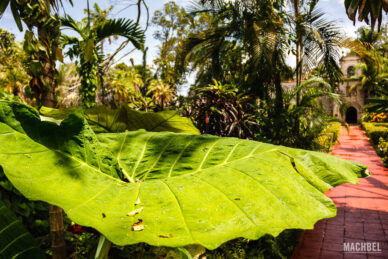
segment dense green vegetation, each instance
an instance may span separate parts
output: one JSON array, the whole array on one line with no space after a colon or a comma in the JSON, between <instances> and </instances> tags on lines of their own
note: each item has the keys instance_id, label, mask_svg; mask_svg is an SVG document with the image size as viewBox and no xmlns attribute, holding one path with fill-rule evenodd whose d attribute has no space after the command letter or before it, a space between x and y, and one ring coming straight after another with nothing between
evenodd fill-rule
<instances>
[{"instance_id":1,"label":"dense green vegetation","mask_svg":"<svg viewBox=\"0 0 388 259\"><path fill-rule=\"evenodd\" d=\"M216 248L226 241L239 237L255 240L267 233L276 237L282 230L292 228L312 228L317 220L335 215L335 205L322 193L333 186L346 182L357 183L357 178L369 175L365 167L321 153L317 153L232 138L220 138L207 135L197 135L147 132L143 130L120 133L95 134L79 111L71 114L59 124L41 121L37 111L25 105L13 102L0 102L0 136L2 143L8 143L0 152L0 164L11 183L29 199L45 201L63 208L70 219L82 225L95 228L115 244L126 245L142 242L159 246L183 246L196 243L210 249ZM261 195L254 195L258 187L264 191ZM44 162L39 159L44 152ZM53 187L53 178L57 184Z\"/></svg>"},{"instance_id":2,"label":"dense green vegetation","mask_svg":"<svg viewBox=\"0 0 388 259\"><path fill-rule=\"evenodd\" d=\"M375 122L363 122L362 125L363 129L365 130L366 134L369 138L374 146L377 153L382 159L386 166L388 165L388 124L386 121L385 123L381 122L377 123Z\"/></svg>"},{"instance_id":3,"label":"dense green vegetation","mask_svg":"<svg viewBox=\"0 0 388 259\"><path fill-rule=\"evenodd\" d=\"M379 123L363 122L362 125L367 135L370 139L373 145L378 145L380 138L387 139L388 139L388 130L387 128L388 124L386 123Z\"/></svg>"},{"instance_id":4,"label":"dense green vegetation","mask_svg":"<svg viewBox=\"0 0 388 259\"><path fill-rule=\"evenodd\" d=\"M354 20L358 11L360 19L371 22L371 29L361 28L357 39L344 39L335 23L317 8L318 0L299 1L269 0L226 1L198 0L186 9L171 1L151 15L146 0L128 1L121 11L114 5L103 11L97 3L86 8L84 17L76 19L66 12L65 4L78 5L75 1L47 0L8 0L0 2L0 19L9 6L17 26L24 34L23 42L16 42L14 35L0 28L0 168L0 211L0 257L22 256L24 252L31 253L30 258L39 258L44 253L55 258L145 258L188 257L203 254L211 258L290 258L301 229L312 229L318 220L335 216L335 204L322 193L344 182L357 183L357 178L370 175L364 166L327 155L332 149L341 131L341 122L325 109L325 103L346 106L338 87L344 80L339 64L342 47L347 47L363 61L357 68L361 73L349 79L359 81L351 90L365 89L368 104L365 108L372 113L387 113L387 27L381 23L382 12L387 10L387 5L368 2L367 8L360 6L360 1L345 1L349 18ZM368 136L384 158L388 152L386 125L364 122ZM146 30L152 25L155 29L154 38L160 43L152 64L147 64ZM137 10L137 17L121 18L113 17L133 5ZM134 49L142 52L142 61L127 57ZM297 61L291 66L286 61L291 54ZM113 40L117 45L116 49L106 48ZM188 90L187 96L178 94L184 89Z\"/></svg>"},{"instance_id":5,"label":"dense green vegetation","mask_svg":"<svg viewBox=\"0 0 388 259\"><path fill-rule=\"evenodd\" d=\"M334 146L337 142L340 134L341 132L341 123L337 122L332 122L326 126L317 138L313 140L313 149L316 150L324 152L331 152Z\"/></svg>"}]
</instances>

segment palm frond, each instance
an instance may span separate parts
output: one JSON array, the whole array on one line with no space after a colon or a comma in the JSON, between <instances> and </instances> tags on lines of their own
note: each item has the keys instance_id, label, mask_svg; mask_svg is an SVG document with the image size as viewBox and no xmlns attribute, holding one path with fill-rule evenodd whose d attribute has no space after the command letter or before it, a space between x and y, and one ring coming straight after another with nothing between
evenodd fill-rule
<instances>
[{"instance_id":1,"label":"palm frond","mask_svg":"<svg viewBox=\"0 0 388 259\"><path fill-rule=\"evenodd\" d=\"M377 27L379 31L381 27L383 12L388 13L388 2L385 0L378 1L366 0L345 0L345 6L347 14L350 20L356 23L356 17L358 13L358 21L365 21L366 23L371 25L372 31L377 23Z\"/></svg>"},{"instance_id":2,"label":"palm frond","mask_svg":"<svg viewBox=\"0 0 388 259\"><path fill-rule=\"evenodd\" d=\"M339 70L338 61L341 55L340 51L341 41L341 35L339 29L334 22L325 20L322 12L318 10L312 10L307 21L304 25L304 30L308 32L304 40L304 61L310 70L319 64L323 64L326 69L332 69L331 73L335 76L339 76Z\"/></svg>"},{"instance_id":3,"label":"palm frond","mask_svg":"<svg viewBox=\"0 0 388 259\"><path fill-rule=\"evenodd\" d=\"M367 105L364 106L364 110L365 108L368 112L381 113L381 112L388 113L388 99L369 98L369 99L366 100Z\"/></svg>"},{"instance_id":4,"label":"palm frond","mask_svg":"<svg viewBox=\"0 0 388 259\"><path fill-rule=\"evenodd\" d=\"M63 27L71 29L78 33L81 37L84 37L84 29L82 25L81 27L81 24L75 21L71 16L67 15L64 15L66 16L60 18L60 23L61 21L62 27Z\"/></svg>"},{"instance_id":5,"label":"palm frond","mask_svg":"<svg viewBox=\"0 0 388 259\"><path fill-rule=\"evenodd\" d=\"M63 1L61 0L49 0L48 2L50 6L52 6L57 12L60 6L61 7L63 8ZM67 0L72 6L73 4L72 0Z\"/></svg>"},{"instance_id":6,"label":"palm frond","mask_svg":"<svg viewBox=\"0 0 388 259\"><path fill-rule=\"evenodd\" d=\"M4 0L0 2L0 20L1 18L8 6L10 2L10 0Z\"/></svg>"},{"instance_id":7,"label":"palm frond","mask_svg":"<svg viewBox=\"0 0 388 259\"><path fill-rule=\"evenodd\" d=\"M290 94L290 99L294 99L297 94L308 89L314 88L318 85L321 85L330 89L331 89L331 86L323 79L318 77L314 77L310 79L304 82L303 82L293 90Z\"/></svg>"},{"instance_id":8,"label":"palm frond","mask_svg":"<svg viewBox=\"0 0 388 259\"><path fill-rule=\"evenodd\" d=\"M124 37L128 39L136 48L141 49L143 48L144 40L145 40L144 31L140 27L140 26L133 21L128 19L121 18L119 19L113 19L109 20L102 24L99 24L96 28L97 41L101 41L104 39L115 35Z\"/></svg>"}]
</instances>

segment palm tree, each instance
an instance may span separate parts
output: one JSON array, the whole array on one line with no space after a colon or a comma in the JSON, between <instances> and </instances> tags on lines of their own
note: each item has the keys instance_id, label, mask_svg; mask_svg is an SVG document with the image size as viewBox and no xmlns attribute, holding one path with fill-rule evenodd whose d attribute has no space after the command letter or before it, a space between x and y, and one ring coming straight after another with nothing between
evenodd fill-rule
<instances>
[{"instance_id":1,"label":"palm tree","mask_svg":"<svg viewBox=\"0 0 388 259\"><path fill-rule=\"evenodd\" d=\"M22 1L12 0L2 0L0 4L0 18L4 13L8 6L10 6L11 12L12 10L13 17L20 31L23 31L22 21L23 19L23 8L26 8L27 4L31 4L30 1L26 0ZM59 6L63 6L63 4L62 0L42 0L44 1L39 4L44 3L47 7L51 7L58 11ZM72 4L72 0L67 0Z\"/></svg>"},{"instance_id":2,"label":"palm tree","mask_svg":"<svg viewBox=\"0 0 388 259\"><path fill-rule=\"evenodd\" d=\"M285 66L283 51L284 47L284 34L281 10L278 8L282 1L273 0L229 1L212 1L208 0L198 7L192 12L202 14L207 22L206 30L190 35L189 39L183 43L185 51L182 56L187 61L191 62L191 67L200 70L198 85L209 85L214 79L223 83L227 81L244 87L259 97L263 97L264 87L266 83L275 81L273 75L279 75ZM272 71L261 73L266 68ZM204 13L209 15L205 17Z\"/></svg>"},{"instance_id":3,"label":"palm tree","mask_svg":"<svg viewBox=\"0 0 388 259\"><path fill-rule=\"evenodd\" d=\"M340 33L334 25L323 18L323 13L316 11L316 0L304 1L292 1L295 10L294 14L285 14L285 2L279 0L219 1L203 0L201 5L194 11L198 13L209 12L214 16L208 30L193 35L184 43L186 51L183 56L187 60L192 60L192 67L196 68L208 64L204 71L208 81L213 78L222 82L230 82L225 73L225 57L231 56L232 51L243 45L243 50L239 53L246 60L237 62L244 65L236 70L243 72L238 77L241 81L237 84L263 99L271 98L270 92L275 88L276 109L281 113L283 102L281 81L289 69L285 61L287 50L290 50L290 34L297 35L294 43L297 60L296 69L296 86L300 85L305 74L321 64L327 71L327 75L332 82L338 81L342 74L337 62L340 56ZM297 94L297 104L301 95Z\"/></svg>"},{"instance_id":4,"label":"palm tree","mask_svg":"<svg viewBox=\"0 0 388 259\"><path fill-rule=\"evenodd\" d=\"M141 95L141 88L143 87L144 83L140 74L134 69L127 70L115 69L109 75L109 83L106 85L113 90L115 97L119 104L128 104L128 103L132 96Z\"/></svg>"},{"instance_id":5,"label":"palm tree","mask_svg":"<svg viewBox=\"0 0 388 259\"><path fill-rule=\"evenodd\" d=\"M58 40L60 32L59 27L59 21L56 13L63 4L63 0L42 0L38 1L24 0L3 0L0 5L0 18L8 6L10 6L14 19L20 31L23 31L22 21L27 25L28 29L26 33L25 40L30 42L26 44L31 44L33 36L37 35L35 42L39 41L39 47L35 48L29 48L27 52L29 55L27 65L29 70L29 74L32 78L30 82L30 87L35 93L38 105L43 105L51 107L55 107L55 92L57 71L55 62L62 59L61 49L58 46ZM36 34L33 28L36 28ZM72 4L72 0L68 1Z\"/></svg>"},{"instance_id":6,"label":"palm tree","mask_svg":"<svg viewBox=\"0 0 388 259\"><path fill-rule=\"evenodd\" d=\"M147 94L152 94L152 97L155 102L156 103L160 105L161 110L162 110L172 101L175 96L175 89L174 89L169 85L163 82L159 81L152 81L150 85Z\"/></svg>"},{"instance_id":7,"label":"palm tree","mask_svg":"<svg viewBox=\"0 0 388 259\"><path fill-rule=\"evenodd\" d=\"M79 106L81 102L79 94L80 85L81 85L79 76L77 70L77 66L73 63L66 63L68 64L63 64L59 67L58 72L58 76L57 83L58 85L56 89L56 94L58 101L58 105L60 108L65 107L75 106Z\"/></svg>"},{"instance_id":8,"label":"palm tree","mask_svg":"<svg viewBox=\"0 0 388 259\"><path fill-rule=\"evenodd\" d=\"M63 35L62 39L62 43L64 46L68 45L71 47L67 53L70 58L79 58L79 71L81 79L81 87L80 91L82 96L82 102L84 106L91 107L95 105L96 92L98 85L98 75L99 65L103 62L103 57L101 54L101 43L103 40L112 36L121 36L127 38L137 49L142 49L144 40L144 33L137 24L128 19L108 19L105 23L92 24L90 17L88 17L86 21L77 22L68 15L62 18L61 17L62 26L70 29L77 33L80 37L80 38Z\"/></svg>"},{"instance_id":9,"label":"palm tree","mask_svg":"<svg viewBox=\"0 0 388 259\"><path fill-rule=\"evenodd\" d=\"M314 0L299 2L299 0L293 0L294 16L291 15L289 21L290 25L294 28L291 32L293 32L297 35L295 43L296 47L296 80L297 86L302 82L303 76L317 66L322 65L334 78L341 74L341 70L337 62L341 54L340 55L341 36L339 30L334 24L334 22L327 21L324 17L324 13L317 11L316 6L318 1Z\"/></svg>"},{"instance_id":10,"label":"palm tree","mask_svg":"<svg viewBox=\"0 0 388 259\"><path fill-rule=\"evenodd\" d=\"M303 20L300 9L300 0L292 0L293 7L294 13L294 23L295 27L294 27L296 35L296 54L295 52L296 60L296 86L299 86L302 80L303 69L302 54L302 44L303 38L302 40L303 34L302 30L303 26ZM297 93L296 100L297 104L299 101L300 95Z\"/></svg>"},{"instance_id":11,"label":"palm tree","mask_svg":"<svg viewBox=\"0 0 388 259\"><path fill-rule=\"evenodd\" d=\"M349 79L359 81L348 90L353 91L357 88L362 88L366 93L367 98L376 94L380 88L388 87L387 81L388 75L388 71L384 67L384 65L379 64L375 65L365 63L361 63L356 66L362 73L358 76L354 76Z\"/></svg>"},{"instance_id":12,"label":"palm tree","mask_svg":"<svg viewBox=\"0 0 388 259\"><path fill-rule=\"evenodd\" d=\"M359 56L362 62L356 66L361 72L359 75L352 76L349 80L355 80L359 81L348 90L353 91L358 88L362 88L366 93L366 98L377 96L381 96L382 90L383 89L388 86L387 82L388 70L388 58L384 57L384 56L379 49L379 41L382 36L380 32L376 32L363 27L358 30L359 36L357 40L345 39L343 43L344 46L350 49Z\"/></svg>"},{"instance_id":13,"label":"palm tree","mask_svg":"<svg viewBox=\"0 0 388 259\"><path fill-rule=\"evenodd\" d=\"M358 21L365 21L368 25L370 21L371 30L374 30L377 21L377 27L379 31L382 23L383 11L388 13L388 2L385 0L378 1L368 0L344 0L346 12L350 20L352 20L355 25L357 13L358 13Z\"/></svg>"},{"instance_id":14,"label":"palm tree","mask_svg":"<svg viewBox=\"0 0 388 259\"><path fill-rule=\"evenodd\" d=\"M62 0L42 0L38 1L24 0L2 0L0 4L0 19L9 5L16 23L20 31L23 31L22 21L26 24L29 30L25 35L25 43L24 48L29 55L27 63L29 74L32 78L30 81L30 87L34 89L39 105L44 105L51 107L55 107L55 91L57 71L56 68L56 61L62 59L62 52L58 45L58 40L60 33L58 17L52 14L52 7L56 12L61 4L62 6ZM62 209L51 204L49 208L50 214L50 224L53 254L53 258L66 258L66 248L64 238L64 229ZM35 34L33 28L37 29L38 41L34 35ZM68 0L71 4L73 0Z\"/></svg>"}]
</instances>

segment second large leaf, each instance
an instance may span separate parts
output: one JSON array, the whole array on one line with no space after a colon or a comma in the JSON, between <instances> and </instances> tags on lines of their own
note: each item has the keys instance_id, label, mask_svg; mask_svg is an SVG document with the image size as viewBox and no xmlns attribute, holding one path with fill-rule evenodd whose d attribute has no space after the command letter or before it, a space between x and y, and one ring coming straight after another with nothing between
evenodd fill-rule
<instances>
[{"instance_id":1,"label":"second large leaf","mask_svg":"<svg viewBox=\"0 0 388 259\"><path fill-rule=\"evenodd\" d=\"M28 198L47 202L62 207L71 219L78 224L95 228L116 244L123 245L145 242L152 245L173 246L182 246L190 244L199 244L212 249L229 240L239 237L256 239L266 234L277 235L285 229L297 228L311 229L318 220L336 215L335 204L321 192L345 182L357 183L357 178L369 175L364 166L324 154L293 149L233 138L139 131L98 135L99 146L113 155L109 160L116 160L121 171L131 182L126 182L105 174L103 167L92 165L80 155L74 155L66 150L58 150L41 145L16 128L17 122L0 123L0 163L11 182ZM81 147L85 138L79 137Z\"/></svg>"},{"instance_id":2,"label":"second large leaf","mask_svg":"<svg viewBox=\"0 0 388 259\"><path fill-rule=\"evenodd\" d=\"M126 130L132 131L142 129L149 131L158 132L166 131L180 133L200 134L200 131L195 127L190 119L185 117L180 116L179 112L174 110L169 110L158 112L149 112L137 111L123 105L118 109L111 109L102 106L84 110L85 116L94 131L101 132L123 132ZM42 107L40 110L40 114L54 120L60 121L66 118L71 113L75 111L75 107L64 109L57 109Z\"/></svg>"}]
</instances>

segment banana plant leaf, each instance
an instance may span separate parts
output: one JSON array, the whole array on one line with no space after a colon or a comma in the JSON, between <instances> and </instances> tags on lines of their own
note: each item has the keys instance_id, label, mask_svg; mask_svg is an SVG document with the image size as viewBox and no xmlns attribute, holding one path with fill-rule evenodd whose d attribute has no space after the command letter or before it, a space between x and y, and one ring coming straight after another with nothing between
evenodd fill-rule
<instances>
[{"instance_id":1,"label":"banana plant leaf","mask_svg":"<svg viewBox=\"0 0 388 259\"><path fill-rule=\"evenodd\" d=\"M38 247L37 243L34 238L26 229L22 223L15 215L11 210L7 208L0 199L0 258L27 258L42 259L46 258L42 250Z\"/></svg>"},{"instance_id":2,"label":"banana plant leaf","mask_svg":"<svg viewBox=\"0 0 388 259\"><path fill-rule=\"evenodd\" d=\"M100 133L116 132L133 131L141 129L144 129L148 131L159 132L167 131L170 132L194 134L200 134L200 132L193 124L189 118L181 117L178 111L173 111L171 110L159 112L148 112L136 111L126 106L122 106L118 109L111 109L101 106L94 108L84 110L85 116L88 122L94 131ZM62 110L44 107L43 107L40 110L40 114L52 121L59 122L67 117L70 113L74 112L77 108L60 109Z\"/></svg>"},{"instance_id":3,"label":"banana plant leaf","mask_svg":"<svg viewBox=\"0 0 388 259\"><path fill-rule=\"evenodd\" d=\"M207 135L195 135L164 132L149 132L142 130L119 133L94 134L80 112L73 113L59 125L41 121L38 112L27 106L15 103L0 102L0 165L13 185L29 199L40 200L62 207L70 218L80 225L94 227L116 245L125 245L143 242L157 246L181 247L190 244L200 244L212 250L226 241L240 237L257 239L266 234L276 236L285 229L312 229L318 220L336 216L335 204L322 193L332 187L346 182L357 183L359 177L369 176L365 166L321 153L294 149L234 138L223 138Z\"/></svg>"}]
</instances>

